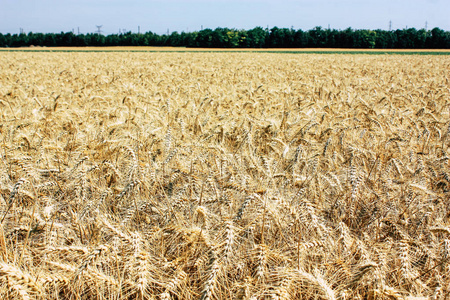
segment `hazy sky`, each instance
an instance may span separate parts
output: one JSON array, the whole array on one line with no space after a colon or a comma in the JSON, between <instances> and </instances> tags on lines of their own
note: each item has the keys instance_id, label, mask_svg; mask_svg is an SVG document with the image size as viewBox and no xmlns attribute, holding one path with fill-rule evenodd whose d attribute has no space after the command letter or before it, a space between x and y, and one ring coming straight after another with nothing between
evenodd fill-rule
<instances>
[{"instance_id":1,"label":"hazy sky","mask_svg":"<svg viewBox=\"0 0 450 300\"><path fill-rule=\"evenodd\" d=\"M411 27L424 28L427 21L429 30L435 27L450 31L450 0L327 0L280 0L276 1L260 0L148 0L0 0L0 33L19 33L21 27L26 32L63 32L71 31L85 33L96 31L96 25L103 25L102 30L105 34L117 33L122 30L137 32L140 25L140 32L151 31L160 34L170 31L193 31L208 28L226 27L241 29L250 29L258 26L281 27L307 30L317 26L344 29L348 27L370 29L389 29L389 21L392 21L392 29Z\"/></svg>"}]
</instances>

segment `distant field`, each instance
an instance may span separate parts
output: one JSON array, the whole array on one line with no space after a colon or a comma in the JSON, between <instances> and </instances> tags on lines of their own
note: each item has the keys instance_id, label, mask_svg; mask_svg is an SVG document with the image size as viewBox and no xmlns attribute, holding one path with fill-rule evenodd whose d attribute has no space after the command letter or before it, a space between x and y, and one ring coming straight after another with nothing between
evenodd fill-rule
<instances>
[{"instance_id":1,"label":"distant field","mask_svg":"<svg viewBox=\"0 0 450 300\"><path fill-rule=\"evenodd\" d=\"M262 49L230 48L223 49L219 48L194 48L172 47L147 47L141 46L137 47L129 46L124 47L35 47L13 48L0 48L0 51L21 51L50 52L251 52L274 53L291 53L304 54L313 53L336 54L342 53L355 54L407 54L430 55L450 55L450 49L367 49L350 49L328 48L303 48L299 49L293 48L272 48L274 49L266 48Z\"/></svg>"},{"instance_id":2,"label":"distant field","mask_svg":"<svg viewBox=\"0 0 450 300\"><path fill-rule=\"evenodd\" d=\"M45 53L36 48L0 53L0 72L0 299L204 299L445 299L450 292L450 56L314 54L315 48L306 54L238 52L208 53L209 49L193 49L180 53L178 48L147 48L149 53L139 53L143 48L110 48L110 53L97 53L95 48L44 49L70 52Z\"/></svg>"}]
</instances>

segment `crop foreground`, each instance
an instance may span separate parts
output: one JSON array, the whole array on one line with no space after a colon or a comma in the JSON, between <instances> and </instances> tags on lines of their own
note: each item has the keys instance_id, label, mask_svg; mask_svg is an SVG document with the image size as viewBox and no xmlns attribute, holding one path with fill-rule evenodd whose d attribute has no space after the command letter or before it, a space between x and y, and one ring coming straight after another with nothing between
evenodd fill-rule
<instances>
[{"instance_id":1,"label":"crop foreground","mask_svg":"<svg viewBox=\"0 0 450 300\"><path fill-rule=\"evenodd\" d=\"M450 296L450 176L449 172L450 120L449 56L415 56L231 53L5 53L0 54L0 204L0 298L7 299L347 299L424 299Z\"/></svg>"}]
</instances>

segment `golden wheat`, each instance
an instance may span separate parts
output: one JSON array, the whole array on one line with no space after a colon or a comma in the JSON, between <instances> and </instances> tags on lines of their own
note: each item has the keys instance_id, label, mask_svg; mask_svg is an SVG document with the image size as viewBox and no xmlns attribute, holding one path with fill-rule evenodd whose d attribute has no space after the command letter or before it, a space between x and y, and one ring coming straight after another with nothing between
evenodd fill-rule
<instances>
[{"instance_id":1,"label":"golden wheat","mask_svg":"<svg viewBox=\"0 0 450 300\"><path fill-rule=\"evenodd\" d=\"M445 56L338 55L263 53L14 53L1 54L0 58L0 299L341 299L440 299L450 294L450 197L449 153L450 139L450 87L448 75L450 59Z\"/></svg>"}]
</instances>

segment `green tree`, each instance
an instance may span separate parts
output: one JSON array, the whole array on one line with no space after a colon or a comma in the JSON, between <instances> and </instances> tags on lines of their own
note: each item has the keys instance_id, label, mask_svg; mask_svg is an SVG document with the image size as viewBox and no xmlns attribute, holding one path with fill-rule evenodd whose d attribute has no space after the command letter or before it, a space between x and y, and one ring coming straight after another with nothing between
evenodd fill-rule
<instances>
[{"instance_id":1,"label":"green tree","mask_svg":"<svg viewBox=\"0 0 450 300\"><path fill-rule=\"evenodd\" d=\"M259 48L266 47L266 42L268 35L267 31L266 31L261 27L256 27L246 32L247 33L247 37L245 42L245 46L252 48Z\"/></svg>"},{"instance_id":2,"label":"green tree","mask_svg":"<svg viewBox=\"0 0 450 300\"><path fill-rule=\"evenodd\" d=\"M119 35L115 34L111 34L111 35L106 36L105 41L105 45L112 46L119 46L120 44L120 39Z\"/></svg>"},{"instance_id":3,"label":"green tree","mask_svg":"<svg viewBox=\"0 0 450 300\"><path fill-rule=\"evenodd\" d=\"M45 35L44 41L44 45L48 47L52 47L57 46L55 34L51 33L49 33Z\"/></svg>"},{"instance_id":4,"label":"green tree","mask_svg":"<svg viewBox=\"0 0 450 300\"><path fill-rule=\"evenodd\" d=\"M327 44L326 35L322 27L318 26L313 29L309 31L309 36L308 47L323 47Z\"/></svg>"},{"instance_id":5,"label":"green tree","mask_svg":"<svg viewBox=\"0 0 450 300\"><path fill-rule=\"evenodd\" d=\"M268 40L268 47L275 47L286 48L291 47L294 43L294 34L293 30L291 30L284 28L273 27L270 31L269 37Z\"/></svg>"},{"instance_id":6,"label":"green tree","mask_svg":"<svg viewBox=\"0 0 450 300\"><path fill-rule=\"evenodd\" d=\"M62 31L60 35L61 41L60 43L57 43L61 46L74 46L74 39L75 35L71 32L64 33Z\"/></svg>"},{"instance_id":7,"label":"green tree","mask_svg":"<svg viewBox=\"0 0 450 300\"><path fill-rule=\"evenodd\" d=\"M429 41L428 45L432 48L438 49L447 48L449 47L448 42L448 34L443 30L439 28L433 28L431 31L430 41Z\"/></svg>"},{"instance_id":8,"label":"green tree","mask_svg":"<svg viewBox=\"0 0 450 300\"><path fill-rule=\"evenodd\" d=\"M369 30L358 30L353 33L355 34L354 45L352 45L356 48L374 48L376 44L376 38L377 36L375 31Z\"/></svg>"},{"instance_id":9,"label":"green tree","mask_svg":"<svg viewBox=\"0 0 450 300\"><path fill-rule=\"evenodd\" d=\"M45 35L41 33L34 33L30 32L28 35L30 45L41 46L43 46L45 41Z\"/></svg>"},{"instance_id":10,"label":"green tree","mask_svg":"<svg viewBox=\"0 0 450 300\"><path fill-rule=\"evenodd\" d=\"M233 48L235 48L239 46L240 44L240 36L238 31L228 29L226 32L226 38L227 36L226 43L226 47Z\"/></svg>"},{"instance_id":11,"label":"green tree","mask_svg":"<svg viewBox=\"0 0 450 300\"><path fill-rule=\"evenodd\" d=\"M204 47L208 48L213 46L212 39L213 35L213 31L210 29L206 29L199 31L196 37L195 44L196 47Z\"/></svg>"},{"instance_id":12,"label":"green tree","mask_svg":"<svg viewBox=\"0 0 450 300\"><path fill-rule=\"evenodd\" d=\"M6 47L7 45L5 36L1 33L0 34L0 47Z\"/></svg>"},{"instance_id":13,"label":"green tree","mask_svg":"<svg viewBox=\"0 0 450 300\"><path fill-rule=\"evenodd\" d=\"M176 31L173 31L169 36L166 42L167 47L168 46L172 46L176 47L183 46L181 35Z\"/></svg>"},{"instance_id":14,"label":"green tree","mask_svg":"<svg viewBox=\"0 0 450 300\"><path fill-rule=\"evenodd\" d=\"M104 35L95 33L96 34L90 34L90 46L103 46L105 45L105 41L106 39Z\"/></svg>"},{"instance_id":15,"label":"green tree","mask_svg":"<svg viewBox=\"0 0 450 300\"><path fill-rule=\"evenodd\" d=\"M299 29L295 32L294 37L293 46L296 47L300 48L307 47L308 41L308 33L303 31Z\"/></svg>"},{"instance_id":16,"label":"green tree","mask_svg":"<svg viewBox=\"0 0 450 300\"><path fill-rule=\"evenodd\" d=\"M182 33L183 39L183 44L187 47L195 47L197 37L198 33L199 32L184 33L184 32Z\"/></svg>"}]
</instances>

